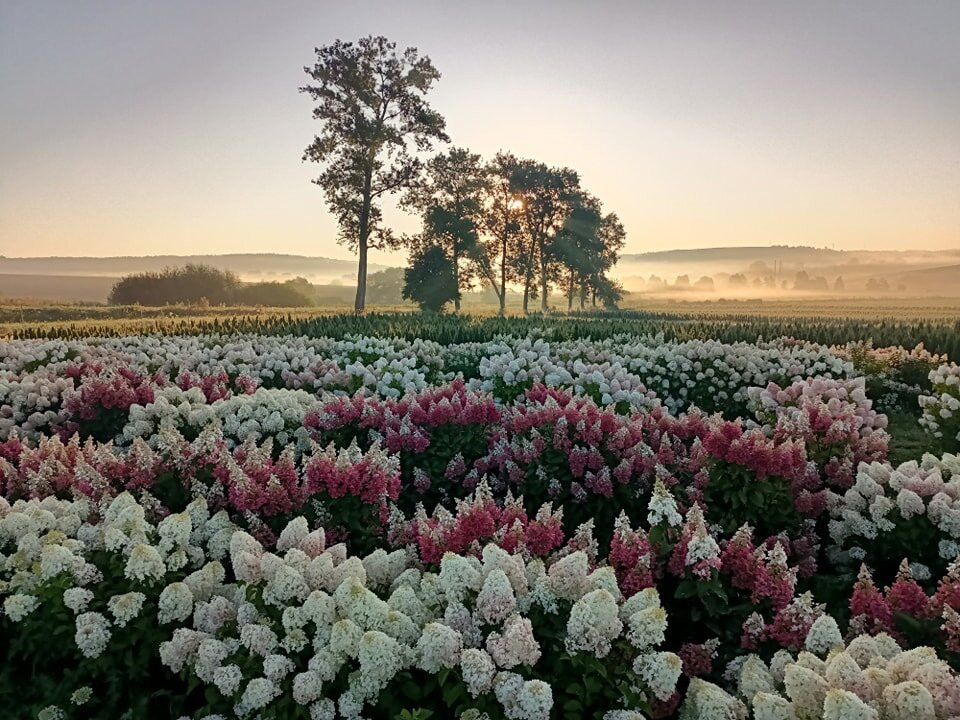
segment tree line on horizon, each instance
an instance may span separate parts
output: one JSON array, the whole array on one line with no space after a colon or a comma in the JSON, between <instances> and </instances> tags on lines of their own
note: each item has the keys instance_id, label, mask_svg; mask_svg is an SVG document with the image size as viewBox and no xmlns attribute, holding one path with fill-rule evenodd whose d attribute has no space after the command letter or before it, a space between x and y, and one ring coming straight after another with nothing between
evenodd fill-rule
<instances>
[{"instance_id":1,"label":"tree line on horizon","mask_svg":"<svg viewBox=\"0 0 960 720\"><path fill-rule=\"evenodd\" d=\"M566 297L568 309L588 303L614 305L621 296L620 286L607 276L625 242L625 229L615 213L605 213L600 200L584 189L576 171L501 152L488 162L466 148L453 147L426 160L421 158L439 143L449 143L444 118L429 105L426 96L441 75L429 59L412 46L398 53L396 44L381 36L369 36L354 42L340 41L316 49L316 64L303 68L314 82L299 89L314 101L313 118L322 122L321 131L303 153L303 160L319 163L322 169L315 180L339 224L338 240L359 255L355 312L362 313L366 306L368 250L372 249L407 249L411 261L405 273L403 295L423 308L439 310L450 301L459 311L462 292L478 285L491 287L504 313L508 285L522 287L522 308L528 313L531 301L539 299L540 311L548 311L550 289L559 288ZM399 194L401 207L420 216L423 228L418 234L397 236L383 221L382 200Z\"/></svg>"},{"instance_id":2,"label":"tree line on horizon","mask_svg":"<svg viewBox=\"0 0 960 720\"><path fill-rule=\"evenodd\" d=\"M273 281L253 283L243 283L236 274L231 271L203 264L188 264L181 267L169 267L157 272L145 272L123 276L113 286L108 297L108 303L112 305L133 305L156 306L183 304L206 305L227 305L293 307L305 307L313 305L313 288L305 278L296 278L282 282Z\"/></svg>"}]
</instances>

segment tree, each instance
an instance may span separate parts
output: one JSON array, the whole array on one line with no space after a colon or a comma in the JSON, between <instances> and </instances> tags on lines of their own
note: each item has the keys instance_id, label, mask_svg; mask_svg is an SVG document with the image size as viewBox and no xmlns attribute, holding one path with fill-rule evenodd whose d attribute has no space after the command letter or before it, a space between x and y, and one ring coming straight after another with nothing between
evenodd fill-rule
<instances>
[{"instance_id":1,"label":"tree","mask_svg":"<svg viewBox=\"0 0 960 720\"><path fill-rule=\"evenodd\" d=\"M457 285L453 263L440 246L432 245L415 252L411 257L411 263L404 273L404 285L402 293L403 298L417 303L422 310L439 312L449 302L459 300L460 292Z\"/></svg>"},{"instance_id":2,"label":"tree","mask_svg":"<svg viewBox=\"0 0 960 720\"><path fill-rule=\"evenodd\" d=\"M550 252L550 242L560 229L579 190L579 175L569 168L551 168L541 162L523 160L518 162L511 174L510 189L522 205L521 224L524 235L524 249L516 258L524 284L523 303L524 312L528 311L529 297L537 291L534 282L538 275L542 311L548 311L548 294L550 284L557 280L557 265Z\"/></svg>"},{"instance_id":3,"label":"tree","mask_svg":"<svg viewBox=\"0 0 960 720\"><path fill-rule=\"evenodd\" d=\"M611 304L611 298L619 299L620 291L608 292L614 285L606 278L606 274L615 264L625 241L625 229L614 212L603 216L601 201L586 192L579 192L570 197L570 209L561 227L548 246L548 254L559 266L567 298L567 309L571 311L575 295L579 292L579 305L582 310L588 296L592 296L592 301L595 306L601 289L605 292L605 304Z\"/></svg>"},{"instance_id":4,"label":"tree","mask_svg":"<svg viewBox=\"0 0 960 720\"><path fill-rule=\"evenodd\" d=\"M518 164L517 158L511 154L502 152L497 154L487 166L489 181L489 201L485 209L483 227L492 240L482 245L486 258L483 269L497 296L500 316L505 314L507 281L522 279L508 258L518 256L522 251L521 221L523 204L521 199L515 194L511 185L511 177Z\"/></svg>"},{"instance_id":5,"label":"tree","mask_svg":"<svg viewBox=\"0 0 960 720\"><path fill-rule=\"evenodd\" d=\"M316 103L312 116L323 123L321 131L305 151L302 159L322 164L322 170L314 182L323 189L327 203L339 224L339 241L359 253L355 312L362 313L365 307L368 249L389 246L394 240L389 230L382 226L381 199L411 186L420 173L421 163L414 153L428 151L435 141L447 141L444 118L427 104L425 96L440 76L430 59L411 46L398 55L395 44L382 36L368 36L354 43L341 41L316 49L316 64L303 68L315 83L299 88Z\"/></svg>"},{"instance_id":6,"label":"tree","mask_svg":"<svg viewBox=\"0 0 960 720\"><path fill-rule=\"evenodd\" d=\"M595 289L595 298L600 300L606 309L615 309L622 298L623 294L623 290L619 283L602 275L597 281Z\"/></svg>"},{"instance_id":7,"label":"tree","mask_svg":"<svg viewBox=\"0 0 960 720\"><path fill-rule=\"evenodd\" d=\"M599 231L600 253L597 259L596 267L597 271L592 279L593 306L599 295L606 305L616 304L622 296L622 289L618 284L609 282L604 274L613 268L618 260L620 252L625 244L626 234L625 228L615 213L610 213L603 217ZM581 309L583 307L588 287L581 290Z\"/></svg>"},{"instance_id":8,"label":"tree","mask_svg":"<svg viewBox=\"0 0 960 720\"><path fill-rule=\"evenodd\" d=\"M402 293L404 282L404 268L391 267L370 275L368 279L368 298L372 304L393 305L399 305L403 302Z\"/></svg>"},{"instance_id":9,"label":"tree","mask_svg":"<svg viewBox=\"0 0 960 720\"><path fill-rule=\"evenodd\" d=\"M207 265L197 264L188 264L177 268L166 268L159 272L148 272L125 276L116 282L110 292L108 302L113 305L134 304L157 306L172 304L192 304L204 302L212 304L228 304L235 301L240 282L234 273Z\"/></svg>"},{"instance_id":10,"label":"tree","mask_svg":"<svg viewBox=\"0 0 960 720\"><path fill-rule=\"evenodd\" d=\"M603 221L597 199L584 195L575 200L562 226L549 245L549 253L563 268L566 278L567 310L572 309L574 296L577 288L583 288L590 284L590 279L598 273L601 249L600 230Z\"/></svg>"},{"instance_id":11,"label":"tree","mask_svg":"<svg viewBox=\"0 0 960 720\"><path fill-rule=\"evenodd\" d=\"M461 290L469 289L478 275L486 275L486 256L479 243L479 234L489 182L487 171L479 155L462 148L452 148L445 153L437 155L427 163L424 181L411 186L402 205L422 212L423 233L409 241L413 245L439 245L451 261L457 287ZM454 301L456 311L461 310L459 293Z\"/></svg>"},{"instance_id":12,"label":"tree","mask_svg":"<svg viewBox=\"0 0 960 720\"><path fill-rule=\"evenodd\" d=\"M315 291L311 284L304 278L298 277L284 282L271 281L248 284L241 287L237 290L235 299L238 304L257 306L280 307L308 307L314 304L313 298Z\"/></svg>"},{"instance_id":13,"label":"tree","mask_svg":"<svg viewBox=\"0 0 960 720\"><path fill-rule=\"evenodd\" d=\"M694 290L713 292L715 288L715 284L713 278L709 276L701 276L692 286Z\"/></svg>"}]
</instances>

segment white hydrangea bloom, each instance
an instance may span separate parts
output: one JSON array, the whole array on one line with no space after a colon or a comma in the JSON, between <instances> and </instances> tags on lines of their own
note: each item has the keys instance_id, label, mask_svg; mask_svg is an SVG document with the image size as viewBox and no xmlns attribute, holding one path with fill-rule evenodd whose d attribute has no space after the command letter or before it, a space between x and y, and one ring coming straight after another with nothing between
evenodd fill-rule
<instances>
[{"instance_id":1,"label":"white hydrangea bloom","mask_svg":"<svg viewBox=\"0 0 960 720\"><path fill-rule=\"evenodd\" d=\"M639 654L634 661L633 670L639 676L654 695L662 701L668 700L674 693L678 679L682 673L683 665L681 658L674 653L658 651Z\"/></svg>"},{"instance_id":2,"label":"white hydrangea bloom","mask_svg":"<svg viewBox=\"0 0 960 720\"><path fill-rule=\"evenodd\" d=\"M243 673L237 665L231 664L218 667L213 671L212 682L222 695L229 698L233 696L239 688L243 678Z\"/></svg>"},{"instance_id":3,"label":"white hydrangea bloom","mask_svg":"<svg viewBox=\"0 0 960 720\"><path fill-rule=\"evenodd\" d=\"M489 572L477 597L476 604L478 614L484 621L490 624L495 624L503 621L513 613L517 605L513 587L506 573L501 568L496 568Z\"/></svg>"},{"instance_id":4,"label":"white hydrangea bloom","mask_svg":"<svg viewBox=\"0 0 960 720\"><path fill-rule=\"evenodd\" d=\"M843 638L835 619L827 614L821 614L813 623L806 637L805 646L807 650L817 655L825 655L834 648L843 644Z\"/></svg>"},{"instance_id":5,"label":"white hydrangea bloom","mask_svg":"<svg viewBox=\"0 0 960 720\"><path fill-rule=\"evenodd\" d=\"M86 612L77 616L75 624L76 629L75 636L75 641L80 652L87 658L97 658L104 652L111 636L110 623L102 614L94 612Z\"/></svg>"},{"instance_id":6,"label":"white hydrangea bloom","mask_svg":"<svg viewBox=\"0 0 960 720\"><path fill-rule=\"evenodd\" d=\"M644 650L663 642L667 625L667 615L665 610L658 605L648 607L632 613L627 619L628 639L637 649Z\"/></svg>"},{"instance_id":7,"label":"white hydrangea bloom","mask_svg":"<svg viewBox=\"0 0 960 720\"><path fill-rule=\"evenodd\" d=\"M292 695L295 701L301 705L308 705L321 698L323 687L323 679L319 672L312 670L308 670L294 676L293 681Z\"/></svg>"},{"instance_id":8,"label":"white hydrangea bloom","mask_svg":"<svg viewBox=\"0 0 960 720\"><path fill-rule=\"evenodd\" d=\"M501 632L491 632L487 638L486 648L498 667L510 669L519 665L534 666L539 659L541 654L540 646L534 636L531 621L519 615L513 615L505 623Z\"/></svg>"},{"instance_id":9,"label":"white hydrangea bloom","mask_svg":"<svg viewBox=\"0 0 960 720\"><path fill-rule=\"evenodd\" d=\"M441 560L439 579L439 586L449 603L462 601L468 592L475 592L480 589L482 577L478 568L472 563L470 558L446 552Z\"/></svg>"},{"instance_id":10,"label":"white hydrangea bloom","mask_svg":"<svg viewBox=\"0 0 960 720\"><path fill-rule=\"evenodd\" d=\"M139 615L143 607L146 597L143 593L137 592L132 592L121 595L112 596L108 601L107 607L114 619L114 623L119 627L125 627L128 623Z\"/></svg>"},{"instance_id":11,"label":"white hydrangea bloom","mask_svg":"<svg viewBox=\"0 0 960 720\"><path fill-rule=\"evenodd\" d=\"M566 629L565 646L568 653L588 652L602 658L610 652L612 642L618 638L623 629L623 624L618 616L619 609L615 598L606 589L599 589L588 593L575 602L571 609Z\"/></svg>"},{"instance_id":12,"label":"white hydrangea bloom","mask_svg":"<svg viewBox=\"0 0 960 720\"><path fill-rule=\"evenodd\" d=\"M582 551L577 551L570 554L551 565L547 573L548 588L558 597L574 602L584 595L588 585L589 561L587 555Z\"/></svg>"},{"instance_id":13,"label":"white hydrangea bloom","mask_svg":"<svg viewBox=\"0 0 960 720\"><path fill-rule=\"evenodd\" d=\"M162 624L185 620L192 614L194 605L192 592L185 582L174 582L164 588L158 599L158 621Z\"/></svg>"},{"instance_id":14,"label":"white hydrangea bloom","mask_svg":"<svg viewBox=\"0 0 960 720\"><path fill-rule=\"evenodd\" d=\"M85 588L72 587L63 591L63 603L75 613L80 613L87 609L93 599L93 593Z\"/></svg>"},{"instance_id":15,"label":"white hydrangea bloom","mask_svg":"<svg viewBox=\"0 0 960 720\"><path fill-rule=\"evenodd\" d=\"M125 576L130 580L146 583L163 579L166 572L166 567L160 554L156 548L146 543L140 543L132 548L125 569Z\"/></svg>"},{"instance_id":16,"label":"white hydrangea bloom","mask_svg":"<svg viewBox=\"0 0 960 720\"><path fill-rule=\"evenodd\" d=\"M16 593L5 598L3 606L4 612L13 622L20 622L37 608L40 603L38 598L33 595L21 593Z\"/></svg>"},{"instance_id":17,"label":"white hydrangea bloom","mask_svg":"<svg viewBox=\"0 0 960 720\"><path fill-rule=\"evenodd\" d=\"M264 708L277 697L281 694L280 688L272 681L266 678L253 678L247 685L238 702L234 708L234 712L241 717L245 717L253 712Z\"/></svg>"},{"instance_id":18,"label":"white hydrangea bloom","mask_svg":"<svg viewBox=\"0 0 960 720\"><path fill-rule=\"evenodd\" d=\"M471 697L477 697L482 694L489 692L493 685L494 678L497 672L495 664L490 655L485 650L474 648L464 649L461 655L461 670L464 682Z\"/></svg>"},{"instance_id":19,"label":"white hydrangea bloom","mask_svg":"<svg viewBox=\"0 0 960 720\"><path fill-rule=\"evenodd\" d=\"M429 673L438 673L441 669L455 667L460 660L463 643L463 638L459 632L441 623L431 622L423 628L422 634L416 644L417 662L417 667Z\"/></svg>"}]
</instances>

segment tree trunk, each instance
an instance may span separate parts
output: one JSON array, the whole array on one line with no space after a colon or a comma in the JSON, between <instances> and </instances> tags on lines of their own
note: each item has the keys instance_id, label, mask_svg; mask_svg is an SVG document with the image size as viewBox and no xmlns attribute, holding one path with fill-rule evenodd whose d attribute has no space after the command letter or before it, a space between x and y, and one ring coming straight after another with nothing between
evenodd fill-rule
<instances>
[{"instance_id":1,"label":"tree trunk","mask_svg":"<svg viewBox=\"0 0 960 720\"><path fill-rule=\"evenodd\" d=\"M501 316L505 315L505 293L506 277L507 255L507 234L505 229L502 239L502 249L500 273L500 283L499 304L500 302L499 315Z\"/></svg>"},{"instance_id":2,"label":"tree trunk","mask_svg":"<svg viewBox=\"0 0 960 720\"><path fill-rule=\"evenodd\" d=\"M525 315L529 312L529 302L530 290L534 280L534 270L536 243L535 238L531 240L529 252L525 264L524 292L523 301L523 311Z\"/></svg>"},{"instance_id":3,"label":"tree trunk","mask_svg":"<svg viewBox=\"0 0 960 720\"><path fill-rule=\"evenodd\" d=\"M361 208L359 220L358 247L358 265L357 288L355 300L355 314L362 315L365 310L365 301L367 281L367 259L368 243L370 232L370 215L372 200L371 192L372 178L372 167L368 166L365 173Z\"/></svg>"},{"instance_id":4,"label":"tree trunk","mask_svg":"<svg viewBox=\"0 0 960 720\"><path fill-rule=\"evenodd\" d=\"M460 289L459 262L459 248L456 238L454 238L452 246L453 264L454 276L457 293L454 300L455 312L459 313L461 308Z\"/></svg>"},{"instance_id":5,"label":"tree trunk","mask_svg":"<svg viewBox=\"0 0 960 720\"><path fill-rule=\"evenodd\" d=\"M547 265L547 260L543 241L540 244L540 272L541 294L541 311L546 314L549 308L548 303L548 288Z\"/></svg>"},{"instance_id":6,"label":"tree trunk","mask_svg":"<svg viewBox=\"0 0 960 720\"><path fill-rule=\"evenodd\" d=\"M575 289L575 278L574 271L572 268L570 272L568 290L568 312L572 310L574 293Z\"/></svg>"},{"instance_id":7,"label":"tree trunk","mask_svg":"<svg viewBox=\"0 0 960 720\"><path fill-rule=\"evenodd\" d=\"M367 238L362 236L359 240L358 245L358 253L359 257L357 283L357 288L355 300L355 314L362 315L365 309L365 302L367 275Z\"/></svg>"}]
</instances>

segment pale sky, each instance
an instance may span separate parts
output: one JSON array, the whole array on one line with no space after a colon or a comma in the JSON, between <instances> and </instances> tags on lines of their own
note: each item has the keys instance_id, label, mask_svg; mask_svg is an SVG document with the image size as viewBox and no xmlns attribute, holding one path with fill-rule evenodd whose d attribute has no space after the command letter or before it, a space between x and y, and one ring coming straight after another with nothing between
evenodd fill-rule
<instances>
[{"instance_id":1,"label":"pale sky","mask_svg":"<svg viewBox=\"0 0 960 720\"><path fill-rule=\"evenodd\" d=\"M297 92L316 45L378 33L428 54L443 75L431 98L454 142L489 157L499 149L578 170L585 186L621 217L628 232L627 252L726 245L801 244L853 249L960 248L960 1L944 1L696 2L532 2L366 2L203 0L93 1L1 0L0 13L0 254L9 256L281 252L347 258L319 189L310 182L317 169L299 160L315 131L309 98ZM416 219L391 209L386 220L400 231L414 231ZM374 254L373 261L400 259Z\"/></svg>"}]
</instances>

